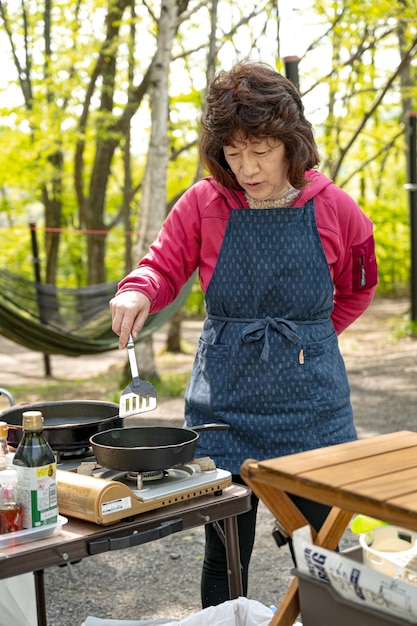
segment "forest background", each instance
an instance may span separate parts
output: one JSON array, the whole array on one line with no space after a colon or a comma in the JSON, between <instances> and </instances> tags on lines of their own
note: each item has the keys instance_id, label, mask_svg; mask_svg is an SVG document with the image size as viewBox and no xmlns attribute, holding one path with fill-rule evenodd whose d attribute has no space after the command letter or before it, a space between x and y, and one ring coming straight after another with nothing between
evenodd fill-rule
<instances>
[{"instance_id":1,"label":"forest background","mask_svg":"<svg viewBox=\"0 0 417 626\"><path fill-rule=\"evenodd\" d=\"M379 294L404 295L410 290L410 214L407 184L410 180L409 121L415 116L417 92L417 24L415 0L383 0L367 3L357 0L280 1L182 0L139 1L135 0L0 0L0 39L2 66L0 89L0 221L1 237L0 266L19 276L33 277L30 223L35 224L40 237L39 260L43 282L73 289L116 281L133 268L155 237L169 209L186 188L205 174L198 163L197 140L206 87L214 73L245 57L268 62L284 74L287 55L296 55L300 91L308 118L312 121L321 156L321 170L352 195L374 222L380 277ZM204 302L197 285L184 307L187 314L201 313Z\"/></svg>"},{"instance_id":2,"label":"forest background","mask_svg":"<svg viewBox=\"0 0 417 626\"><path fill-rule=\"evenodd\" d=\"M203 174L197 160L197 137L207 83L216 71L244 57L266 61L284 73L286 55L298 56L299 86L308 119L312 120L322 160L320 169L354 197L374 222L380 281L377 294L399 297L388 309L389 335L380 331L381 314L375 304L343 338L360 437L411 426L414 422L416 362L414 341L392 342L393 329L407 307L403 297L410 294L410 213L409 208L410 156L408 150L410 112L417 112L417 0L238 0L0 0L0 269L33 282L33 258L29 222L36 222L42 282L72 289L115 282L134 266L154 237L176 198ZM131 549L79 563L77 581L69 581L62 568L45 571L48 598L48 624L80 623L88 611L117 618L185 617L198 607L202 536L186 532L140 547L140 557ZM11 373L6 383L18 402L100 398L117 401L122 386L111 369L81 384L75 376L88 376L86 365L65 358L66 376L43 386L38 361L6 341L0 355ZM280 576L264 576L276 569L276 549L270 545L271 520L264 516L253 561L252 596L262 602L276 602L283 587ZM162 395L180 395L188 380L193 356L169 355L167 368L176 375ZM170 403L159 402L157 419L182 424L183 403L177 399L178 411ZM197 285L184 308L187 315L201 313L202 297ZM137 594L137 569L139 561L141 581L147 592ZM93 578L98 606L90 603ZM92 372L97 372L99 358L90 359ZM121 592L108 593L117 578ZM184 336L194 345L199 331ZM161 562L166 575L161 597ZM152 359L140 359L149 369ZM33 385L24 385L26 372Z\"/></svg>"}]
</instances>

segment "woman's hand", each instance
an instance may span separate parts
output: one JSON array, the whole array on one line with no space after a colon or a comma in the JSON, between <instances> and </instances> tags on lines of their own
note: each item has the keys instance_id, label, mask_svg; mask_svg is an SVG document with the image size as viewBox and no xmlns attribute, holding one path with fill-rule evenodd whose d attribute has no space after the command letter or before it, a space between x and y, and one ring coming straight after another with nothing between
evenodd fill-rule
<instances>
[{"instance_id":1,"label":"woman's hand","mask_svg":"<svg viewBox=\"0 0 417 626\"><path fill-rule=\"evenodd\" d=\"M130 332L135 340L142 328L149 314L151 302L147 296L140 292L131 290L122 292L113 298L109 303L112 316L112 329L119 337L119 349L125 348L128 340Z\"/></svg>"}]
</instances>

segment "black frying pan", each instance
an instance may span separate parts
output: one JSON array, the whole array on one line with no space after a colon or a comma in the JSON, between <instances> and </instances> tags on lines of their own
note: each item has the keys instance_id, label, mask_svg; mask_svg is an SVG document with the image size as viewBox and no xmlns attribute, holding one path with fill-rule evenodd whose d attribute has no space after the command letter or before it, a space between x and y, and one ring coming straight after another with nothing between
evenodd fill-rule
<instances>
[{"instance_id":1,"label":"black frying pan","mask_svg":"<svg viewBox=\"0 0 417 626\"><path fill-rule=\"evenodd\" d=\"M5 421L8 425L8 444L16 448L23 434L22 421L22 414L26 411L41 411L44 417L43 430L45 437L53 450L61 452L74 451L79 449L88 448L90 444L89 440L91 436L98 432L114 428L122 427L124 422L123 418L119 417L119 405L114 403L95 401L60 401L56 402L37 403L15 405L0 413L0 421Z\"/></svg>"},{"instance_id":2,"label":"black frying pan","mask_svg":"<svg viewBox=\"0 0 417 626\"><path fill-rule=\"evenodd\" d=\"M226 424L204 424L193 429L162 427L139 427L112 429L93 435L90 440L97 462L102 466L109 469L120 471L141 472L161 470L188 463L193 459L199 436L197 431L210 430L225 430L230 427Z\"/></svg>"}]
</instances>

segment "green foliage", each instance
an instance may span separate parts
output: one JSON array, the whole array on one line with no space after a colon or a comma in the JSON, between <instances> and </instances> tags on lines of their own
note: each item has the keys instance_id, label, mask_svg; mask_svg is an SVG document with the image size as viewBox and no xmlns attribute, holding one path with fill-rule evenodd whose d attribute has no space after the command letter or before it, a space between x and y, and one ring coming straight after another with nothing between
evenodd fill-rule
<instances>
[{"instance_id":1,"label":"green foliage","mask_svg":"<svg viewBox=\"0 0 417 626\"><path fill-rule=\"evenodd\" d=\"M185 303L184 308L185 315L190 317L195 316L199 316L203 315L205 310L204 305L204 296L202 292L197 278L192 290Z\"/></svg>"},{"instance_id":2,"label":"green foliage","mask_svg":"<svg viewBox=\"0 0 417 626\"><path fill-rule=\"evenodd\" d=\"M374 222L375 231L376 253L378 262L379 278L378 293L382 294L399 295L407 295L410 269L410 236L407 217L406 204L386 200L376 200L374 204L367 206L367 212Z\"/></svg>"},{"instance_id":3,"label":"green foliage","mask_svg":"<svg viewBox=\"0 0 417 626\"><path fill-rule=\"evenodd\" d=\"M119 403L121 392L124 387L121 372L110 367L110 370L98 377L88 379L68 380L62 380L46 379L35 384L15 385L8 385L7 388L13 396L16 403L23 403L48 402L70 400L77 398L89 399L94 400L100 397L112 402ZM189 373L162 373L158 379L152 381L157 390L158 398L181 397L185 392L189 379Z\"/></svg>"},{"instance_id":4,"label":"green foliage","mask_svg":"<svg viewBox=\"0 0 417 626\"><path fill-rule=\"evenodd\" d=\"M410 315L406 315L397 325L394 333L394 337L396 340L400 340L406 337L417 338L417 321L410 319Z\"/></svg>"},{"instance_id":5,"label":"green foliage","mask_svg":"<svg viewBox=\"0 0 417 626\"><path fill-rule=\"evenodd\" d=\"M405 295L409 292L410 258L410 233L408 196L404 187L406 180L405 148L403 149L392 149L381 158L374 158L364 170L360 169L348 182L346 189L357 201L363 210L373 220L379 279L378 294ZM352 150L353 159L358 153L358 163L365 162L371 153L384 144L382 133L376 131L367 143L361 143L357 150ZM387 122L384 126L385 132L389 132L394 125Z\"/></svg>"},{"instance_id":6,"label":"green foliage","mask_svg":"<svg viewBox=\"0 0 417 626\"><path fill-rule=\"evenodd\" d=\"M134 21L129 9L112 24L121 27L116 37L108 42L103 64L108 67L115 55L114 84L98 71L107 30L105 23L109 7L116 11L116 4L98 0L78 4L64 0L53 6L51 25L51 54L46 54L44 12L36 2L27 4L25 24L20 3L5 3L13 41L23 72L11 74L5 89L10 98L2 101L0 129L2 148L0 155L0 225L2 237L0 264L31 279L33 275L28 220L37 220L41 267L45 269L47 253L43 228L55 213L46 214L47 199L59 205L61 234L58 254L57 285L71 287L86 285L86 269L91 251L82 232L86 215L108 229L103 263L108 282L124 275L125 227L136 233L140 225L140 198L149 132L148 99L144 100L131 119L131 172L128 227L121 217L125 190L126 127L119 123L127 112L128 95L146 73L155 50L155 36L158 30L158 3L137 3ZM416 36L415 1L366 3L361 0L318 0L309 11L318 28L311 42L296 42L306 46L299 65L301 93L318 93L310 110L319 107L320 122L313 121L322 156L322 169L353 196L374 222L380 278L380 293L404 293L408 291L410 245L407 195L405 189L404 107L415 104L417 96L416 67L412 64L392 79L401 57L409 51ZM204 3L181 24L175 40L170 81L169 146L172 157L168 170L167 201L180 195L193 181L197 171L196 139L203 102L210 21ZM276 59L276 3L263 0L255 6L246 0L236 4L220 1L217 30L217 61L227 67L232 59L248 55L281 65ZM95 170L97 153L103 154L112 144L116 146L103 187L93 185L103 168ZM75 191L75 157L81 144L84 148L80 188L88 201L83 205ZM187 315L202 314L203 298L197 282L186 304ZM103 213L99 215L94 200L104 191ZM6 46L5 63L14 68L10 46ZM136 30L133 42L129 38L133 22ZM25 48L32 63L26 68ZM53 159L59 153L61 166Z\"/></svg>"},{"instance_id":7,"label":"green foliage","mask_svg":"<svg viewBox=\"0 0 417 626\"><path fill-rule=\"evenodd\" d=\"M303 76L305 90L317 80L317 85L326 88L328 96L325 100L327 111L317 129L317 137L322 157L322 169L354 198L373 221L379 272L378 292L385 294L406 294L409 289L410 259L410 238L407 194L404 189L406 178L406 128L403 111L417 101L415 66L404 64L402 72L396 73L400 59L415 55L415 2L393 3L386 0L376 3L364 3L358 0L318 0L314 8L322 18L323 37L318 38L317 51L311 50L317 57L317 65ZM322 69L326 49L326 70ZM326 80L321 79L326 71Z\"/></svg>"},{"instance_id":8,"label":"green foliage","mask_svg":"<svg viewBox=\"0 0 417 626\"><path fill-rule=\"evenodd\" d=\"M169 199L176 198L184 192L193 182L197 167L198 157L195 149L194 151L187 151L184 153L179 154L177 158L169 163L168 170L168 180L167 191Z\"/></svg>"},{"instance_id":9,"label":"green foliage","mask_svg":"<svg viewBox=\"0 0 417 626\"><path fill-rule=\"evenodd\" d=\"M183 373L166 373L160 376L157 380L153 380L152 383L156 388L159 397L180 397L184 395L190 377L188 372Z\"/></svg>"},{"instance_id":10,"label":"green foliage","mask_svg":"<svg viewBox=\"0 0 417 626\"><path fill-rule=\"evenodd\" d=\"M0 227L1 245L2 246L1 253L1 266L13 273L24 277L32 281L34 277L33 258L30 231L28 226L23 224L12 228L6 227Z\"/></svg>"}]
</instances>

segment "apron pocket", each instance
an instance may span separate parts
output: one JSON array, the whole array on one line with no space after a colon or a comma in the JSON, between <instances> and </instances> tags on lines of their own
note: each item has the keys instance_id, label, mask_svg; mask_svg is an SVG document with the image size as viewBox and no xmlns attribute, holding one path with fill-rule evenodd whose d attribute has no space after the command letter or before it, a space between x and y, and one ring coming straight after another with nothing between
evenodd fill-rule
<instances>
[{"instance_id":1,"label":"apron pocket","mask_svg":"<svg viewBox=\"0 0 417 626\"><path fill-rule=\"evenodd\" d=\"M230 357L230 346L222 344L208 344L200 338L198 344L196 356L193 366L192 376L185 395L185 400L188 404L196 409L207 413L217 409L224 409L227 405L228 365Z\"/></svg>"},{"instance_id":2,"label":"apron pocket","mask_svg":"<svg viewBox=\"0 0 417 626\"><path fill-rule=\"evenodd\" d=\"M293 397L298 403L298 390L300 386L300 377L305 382L304 376L300 374L298 368L299 364L298 359L300 347L295 346L280 334L276 333L270 337L270 358L266 361L261 358L263 346L263 341L235 346L231 346L229 370L227 374L228 382L228 410L240 416L249 416L249 421L258 416L275 416L286 413L289 406L294 406ZM311 412L311 405L308 397L308 408ZM241 421L238 428L242 427Z\"/></svg>"},{"instance_id":3,"label":"apron pocket","mask_svg":"<svg viewBox=\"0 0 417 626\"><path fill-rule=\"evenodd\" d=\"M306 378L312 405L315 411L322 416L330 416L350 402L350 388L344 361L340 353L336 332L325 340L306 344L304 348L304 363L302 367Z\"/></svg>"}]
</instances>

